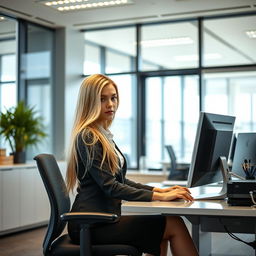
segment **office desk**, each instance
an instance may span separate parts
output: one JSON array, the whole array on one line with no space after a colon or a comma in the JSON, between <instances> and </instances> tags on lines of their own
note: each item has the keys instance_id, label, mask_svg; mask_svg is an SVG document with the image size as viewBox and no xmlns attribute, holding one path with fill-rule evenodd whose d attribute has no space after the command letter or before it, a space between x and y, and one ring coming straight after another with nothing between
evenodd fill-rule
<instances>
[{"instance_id":1,"label":"office desk","mask_svg":"<svg viewBox=\"0 0 256 256\"><path fill-rule=\"evenodd\" d=\"M224 224L230 232L239 233L245 233L256 234L256 208L248 207L228 206L225 200L216 200L185 202L181 200L166 202L153 201L155 202L123 202L122 209L123 214L154 214L173 215L177 215L186 217L192 225L192 237L199 251L200 255L209 255L211 251L211 232L226 232L223 226ZM256 256L256 249L255 254Z\"/></svg>"}]
</instances>

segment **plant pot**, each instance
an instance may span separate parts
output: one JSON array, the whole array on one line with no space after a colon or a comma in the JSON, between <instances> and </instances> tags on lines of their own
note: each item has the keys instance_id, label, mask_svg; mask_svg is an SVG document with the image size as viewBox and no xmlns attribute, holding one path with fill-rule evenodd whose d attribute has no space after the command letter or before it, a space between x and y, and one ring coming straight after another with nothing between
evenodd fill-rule
<instances>
[{"instance_id":1,"label":"plant pot","mask_svg":"<svg viewBox=\"0 0 256 256\"><path fill-rule=\"evenodd\" d=\"M26 161L26 155L25 151L21 151L23 152L15 152L13 153L14 159L14 161L12 162L17 163L25 163Z\"/></svg>"}]
</instances>

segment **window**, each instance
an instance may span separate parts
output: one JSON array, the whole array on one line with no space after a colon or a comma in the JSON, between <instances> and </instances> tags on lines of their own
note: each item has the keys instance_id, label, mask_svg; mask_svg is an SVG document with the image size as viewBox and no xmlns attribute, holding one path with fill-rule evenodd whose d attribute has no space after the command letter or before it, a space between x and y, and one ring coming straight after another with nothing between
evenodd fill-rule
<instances>
[{"instance_id":1,"label":"window","mask_svg":"<svg viewBox=\"0 0 256 256\"><path fill-rule=\"evenodd\" d=\"M255 131L256 127L255 121L256 111L255 87L256 51L256 39L251 34L255 33L256 22L255 15L248 14L243 16L238 14L227 17L204 17L200 19L191 19L139 25L91 30L85 32L85 65L84 74L90 74L98 72L109 75L116 81L119 87L121 98L121 104L112 127L116 141L124 153L129 156L130 166L136 168L140 165L137 160L145 153L148 168L161 168L161 161L169 161L168 155L164 146L171 143L179 161L190 162L200 110L209 112L236 115L235 132ZM202 35L199 35L199 25L202 25ZM202 53L202 62L199 62L199 53Z\"/></svg>"},{"instance_id":2,"label":"window","mask_svg":"<svg viewBox=\"0 0 256 256\"><path fill-rule=\"evenodd\" d=\"M179 22L164 24L152 25L148 25L142 26L141 34L142 34L140 43L142 55L142 64L140 68L142 71L149 70L161 70L183 68L189 68L198 66L198 34L197 21L192 21L188 22Z\"/></svg>"},{"instance_id":3,"label":"window","mask_svg":"<svg viewBox=\"0 0 256 256\"><path fill-rule=\"evenodd\" d=\"M203 101L204 103L203 108L205 111L222 114L227 114L236 116L235 129L238 132L252 132L256 130L256 122L255 118L256 114L256 72L239 72L231 72L208 74L204 74Z\"/></svg>"},{"instance_id":4,"label":"window","mask_svg":"<svg viewBox=\"0 0 256 256\"><path fill-rule=\"evenodd\" d=\"M0 37L0 111L4 112L8 109L15 106L17 103L17 91L16 64L17 66L16 59L16 51L17 47L16 32L16 21L2 16L0 16L4 18L0 20L0 32L1 30ZM8 143L2 140L1 141L1 147L6 148L7 154L12 153Z\"/></svg>"},{"instance_id":5,"label":"window","mask_svg":"<svg viewBox=\"0 0 256 256\"><path fill-rule=\"evenodd\" d=\"M256 15L251 16L237 17L232 17L215 19L205 20L203 24L204 51L203 58L203 66L220 66L231 65L252 64L256 64L256 54L255 50L256 46L256 41L254 37L250 37L250 31L255 30L256 26Z\"/></svg>"},{"instance_id":6,"label":"window","mask_svg":"<svg viewBox=\"0 0 256 256\"><path fill-rule=\"evenodd\" d=\"M125 155L127 159L128 165L130 167L136 167L136 136L137 138L136 129L136 111L137 107L136 102L136 93L135 80L134 76L128 75L120 75L116 76L110 76L117 85L119 90L120 98L120 102L119 107L117 111L116 116L111 129L114 135L114 139L121 150Z\"/></svg>"},{"instance_id":7,"label":"window","mask_svg":"<svg viewBox=\"0 0 256 256\"><path fill-rule=\"evenodd\" d=\"M123 28L110 29L91 31L85 32L85 55L84 74L89 74L101 72L102 73L113 73L130 72L135 70L136 44L135 31L135 27L127 27Z\"/></svg>"},{"instance_id":8,"label":"window","mask_svg":"<svg viewBox=\"0 0 256 256\"><path fill-rule=\"evenodd\" d=\"M26 71L23 76L26 86L27 105L34 107L38 114L43 117L43 121L47 135L41 144L38 144L37 148L28 148L27 153L27 158L32 159L36 152L47 152L51 153L52 151L53 138L52 133L53 128L52 125L52 78L52 65L53 43L53 32L45 28L29 24L28 26L27 45L27 51L23 57L22 68Z\"/></svg>"},{"instance_id":9,"label":"window","mask_svg":"<svg viewBox=\"0 0 256 256\"><path fill-rule=\"evenodd\" d=\"M188 161L190 160L192 153L199 112L198 80L197 76L169 76L167 77L154 77L146 79L146 152L147 162L150 167L161 167L160 162L164 160L169 160L164 146L170 144L172 145L175 150L178 159Z\"/></svg>"},{"instance_id":10,"label":"window","mask_svg":"<svg viewBox=\"0 0 256 256\"><path fill-rule=\"evenodd\" d=\"M97 45L91 44L90 42L86 42L85 45L85 53L84 70L84 74L88 74L99 73L101 72L100 57L100 47Z\"/></svg>"},{"instance_id":11,"label":"window","mask_svg":"<svg viewBox=\"0 0 256 256\"><path fill-rule=\"evenodd\" d=\"M1 111L4 111L16 105L17 99L17 95L16 74L16 55L14 54L10 54L6 55L2 55L0 58L1 63L0 65L2 68L1 73L0 71L1 77L1 85L0 89L1 101Z\"/></svg>"}]
</instances>

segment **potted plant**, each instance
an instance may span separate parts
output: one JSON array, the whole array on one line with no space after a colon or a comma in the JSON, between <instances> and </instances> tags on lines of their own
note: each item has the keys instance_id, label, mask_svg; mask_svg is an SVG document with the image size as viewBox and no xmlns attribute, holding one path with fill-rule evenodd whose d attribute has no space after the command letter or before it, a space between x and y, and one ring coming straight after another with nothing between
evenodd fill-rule
<instances>
[{"instance_id":1,"label":"potted plant","mask_svg":"<svg viewBox=\"0 0 256 256\"><path fill-rule=\"evenodd\" d=\"M16 107L9 108L4 114L3 111L0 115L0 133L4 138L5 140L9 142L12 152L14 156L14 163L25 163L26 158L25 155L25 150L27 146L34 146L40 142L42 138L46 137L46 133L45 133L42 121L42 117L38 116L36 112L33 107L26 106L26 105L23 101L19 101Z\"/></svg>"}]
</instances>

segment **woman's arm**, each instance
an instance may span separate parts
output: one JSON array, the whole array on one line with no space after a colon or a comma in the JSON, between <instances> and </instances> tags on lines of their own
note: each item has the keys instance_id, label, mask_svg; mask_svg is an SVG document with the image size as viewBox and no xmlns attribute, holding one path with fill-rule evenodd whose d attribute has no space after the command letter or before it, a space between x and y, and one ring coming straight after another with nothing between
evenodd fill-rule
<instances>
[{"instance_id":1,"label":"woman's arm","mask_svg":"<svg viewBox=\"0 0 256 256\"><path fill-rule=\"evenodd\" d=\"M183 199L187 201L192 201L194 200L188 188L179 186L172 186L174 187L162 188L153 188L153 193L152 200L168 201L176 199Z\"/></svg>"},{"instance_id":2,"label":"woman's arm","mask_svg":"<svg viewBox=\"0 0 256 256\"><path fill-rule=\"evenodd\" d=\"M79 152L78 156L83 164L82 169L87 168L87 175L79 175L81 183L83 179L92 178L95 182L106 195L110 197L123 200L138 201L151 201L153 193L150 189L145 189L146 186L142 186L138 188L133 187L128 184L123 183L123 180L121 176L117 179L116 175L112 174L109 169L107 164L103 164L102 169L100 168L102 156L102 147L100 143L96 143L95 145L91 146L89 150L87 145L84 144L81 137L78 137L77 149ZM93 157L92 162L90 166L88 166L88 151L92 152ZM78 170L78 173L84 173L84 171Z\"/></svg>"},{"instance_id":3,"label":"woman's arm","mask_svg":"<svg viewBox=\"0 0 256 256\"><path fill-rule=\"evenodd\" d=\"M183 198L190 201L193 200L188 190L184 188L177 186L170 188L165 189L155 188L149 186L134 182L124 178L123 181L118 181L115 175L113 175L109 169L105 165L101 170L99 167L101 163L102 151L102 147L100 143L93 146L94 154L94 158L92 162L92 166L88 170L89 175L91 176L103 192L110 197L111 197L123 200L134 201L149 201L156 200L167 201L172 200L178 198ZM87 162L86 159L88 156L86 153L87 150L84 150L85 145L81 143L78 143L80 150L79 157L83 158L83 162Z\"/></svg>"},{"instance_id":4,"label":"woman's arm","mask_svg":"<svg viewBox=\"0 0 256 256\"><path fill-rule=\"evenodd\" d=\"M152 191L154 188L154 187L147 185L139 183L137 183L133 181L126 178L124 178L124 183L130 186L135 188L144 189Z\"/></svg>"}]
</instances>

